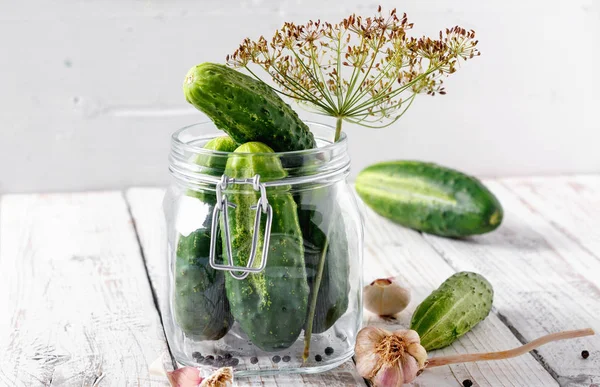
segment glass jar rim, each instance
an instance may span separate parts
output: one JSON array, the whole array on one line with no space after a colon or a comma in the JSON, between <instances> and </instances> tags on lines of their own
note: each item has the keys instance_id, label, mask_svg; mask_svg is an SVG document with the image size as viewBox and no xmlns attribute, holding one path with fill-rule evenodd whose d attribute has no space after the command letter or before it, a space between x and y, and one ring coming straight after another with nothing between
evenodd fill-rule
<instances>
[{"instance_id":1,"label":"glass jar rim","mask_svg":"<svg viewBox=\"0 0 600 387\"><path fill-rule=\"evenodd\" d=\"M319 146L310 149L285 152L257 153L233 152L218 151L203 148L205 143L219 136L219 130L213 122L209 121L186 126L176 131L172 136L172 144L169 159L169 169L172 175L179 181L190 187L205 184L216 186L224 175L222 170L215 169L210 165L199 165L198 160L211 160L220 159L222 164L232 157L238 158L253 157L275 157L280 160L285 171L285 176L280 179L267 181L263 183L267 187L271 186L315 184L332 181L346 176L349 170L350 160L347 150L347 137L343 134L337 142L333 142L334 128L328 125L309 121L304 121L311 129Z\"/></svg>"},{"instance_id":2,"label":"glass jar rim","mask_svg":"<svg viewBox=\"0 0 600 387\"><path fill-rule=\"evenodd\" d=\"M196 154L215 155L220 155L225 156L232 152L221 151L205 149L201 146L187 143L181 140L180 137L183 132L192 128L204 125L214 125L214 123L210 121L202 121L180 128L171 135L172 146L181 150ZM342 148L347 146L347 138L346 133L342 132L339 139L323 146L309 149L281 152L274 152L279 156L284 158L288 156L303 156L323 152L332 151L336 149ZM335 129L333 126L313 121L302 121L311 126L316 126L330 130L335 134ZM251 153L254 155L266 155L268 153ZM238 153L242 155L249 153ZM218 129L216 125L214 129Z\"/></svg>"}]
</instances>

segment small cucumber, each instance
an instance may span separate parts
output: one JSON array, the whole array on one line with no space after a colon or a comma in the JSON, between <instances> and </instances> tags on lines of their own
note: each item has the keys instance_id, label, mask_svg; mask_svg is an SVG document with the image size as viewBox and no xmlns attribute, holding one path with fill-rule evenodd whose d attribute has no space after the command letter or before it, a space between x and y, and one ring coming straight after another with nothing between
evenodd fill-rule
<instances>
[{"instance_id":1,"label":"small cucumber","mask_svg":"<svg viewBox=\"0 0 600 387\"><path fill-rule=\"evenodd\" d=\"M266 268L261 273L252 273L242 280L235 279L230 275L226 274L226 291L232 313L242 329L256 346L266 351L274 351L290 347L298 337L304 325L307 308L309 291L305 269L303 241L298 219L296 204L288 186L280 186L267 188L268 200L273 212L273 220ZM260 266L261 262L266 215L263 214L259 231L254 229L254 219L256 211L250 208L258 202L260 194L247 185L234 185L225 192L231 203L235 204L236 208L230 210L229 225L225 225L221 216L221 228L229 226L233 251L233 261L236 266L247 266L253 233L258 232L259 243L256 254L255 267ZM225 172L227 176L237 178L250 178L259 173L263 182L282 179L287 175L279 159L267 145L257 142L251 142L239 146L229 158Z\"/></svg>"},{"instance_id":2,"label":"small cucumber","mask_svg":"<svg viewBox=\"0 0 600 387\"><path fill-rule=\"evenodd\" d=\"M211 224L213 209L216 202L215 194L207 191L195 191L189 190L186 195L197 199L200 205L205 206L207 217L198 221L201 226L187 236L180 235L178 240L175 261L173 303L175 320L186 336L198 340L217 340L225 335L233 323L233 317L230 311L229 305L225 300L225 278L223 272L212 269L208 263L209 257ZM210 174L221 175L225 168L225 158L221 158L199 155L194 161ZM208 142L204 147L205 149L232 152L237 145L228 137L218 137ZM221 255L220 245L218 245L217 255Z\"/></svg>"},{"instance_id":3,"label":"small cucumber","mask_svg":"<svg viewBox=\"0 0 600 387\"><path fill-rule=\"evenodd\" d=\"M493 289L490 283L480 274L469 272L460 272L451 276L426 298L416 309L412 318L410 328L418 332L420 336L421 344L427 351L442 348L447 346L469 331L476 325L487 317L492 307L493 299Z\"/></svg>"},{"instance_id":4,"label":"small cucumber","mask_svg":"<svg viewBox=\"0 0 600 387\"><path fill-rule=\"evenodd\" d=\"M241 144L252 141L262 142L277 152L300 150L314 148L316 144L313 135L306 124L300 119L295 111L287 104L266 84L221 64L204 63L191 68L186 76L183 86L183 90L187 101L204 113L213 121L218 128L229 134L237 143Z\"/></svg>"},{"instance_id":5,"label":"small cucumber","mask_svg":"<svg viewBox=\"0 0 600 387\"><path fill-rule=\"evenodd\" d=\"M401 225L428 233L450 237L460 237L490 232L499 226L503 217L503 209L496 197L477 179L457 171L434 164L415 161L390 161L372 165L361 171L357 177L355 185L358 194L366 204L379 214Z\"/></svg>"}]
</instances>

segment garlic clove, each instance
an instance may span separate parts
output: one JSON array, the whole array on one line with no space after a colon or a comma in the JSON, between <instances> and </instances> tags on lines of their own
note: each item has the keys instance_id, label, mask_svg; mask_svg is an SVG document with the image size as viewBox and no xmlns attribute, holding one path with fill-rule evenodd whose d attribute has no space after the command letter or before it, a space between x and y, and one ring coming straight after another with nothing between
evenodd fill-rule
<instances>
[{"instance_id":1,"label":"garlic clove","mask_svg":"<svg viewBox=\"0 0 600 387\"><path fill-rule=\"evenodd\" d=\"M381 367L381 359L379 355L375 352L371 352L364 355L360 357L356 357L356 369L359 374L363 377L369 379L376 375Z\"/></svg>"},{"instance_id":2,"label":"garlic clove","mask_svg":"<svg viewBox=\"0 0 600 387\"><path fill-rule=\"evenodd\" d=\"M197 387L203 380L198 369L194 367L187 366L185 367L179 368L171 372L167 372L167 377L171 386L174 387Z\"/></svg>"},{"instance_id":3,"label":"garlic clove","mask_svg":"<svg viewBox=\"0 0 600 387\"><path fill-rule=\"evenodd\" d=\"M413 357L414 357L418 364L420 370L424 369L427 363L428 356L426 351L424 347L418 343L413 343L409 344L407 348L407 352Z\"/></svg>"},{"instance_id":4,"label":"garlic clove","mask_svg":"<svg viewBox=\"0 0 600 387\"><path fill-rule=\"evenodd\" d=\"M357 371L362 376L366 378L372 378L377 372L381 366L381 360L379 355L376 350L377 346L383 338L391 334L389 331L371 326L372 327L365 327L358 333L355 348L355 355Z\"/></svg>"},{"instance_id":5,"label":"garlic clove","mask_svg":"<svg viewBox=\"0 0 600 387\"><path fill-rule=\"evenodd\" d=\"M419 343L420 343L420 337L418 333L416 331L408 329L401 329L393 332L391 333L401 336L406 344Z\"/></svg>"},{"instance_id":6,"label":"garlic clove","mask_svg":"<svg viewBox=\"0 0 600 387\"><path fill-rule=\"evenodd\" d=\"M386 279L378 279L363 288L363 300L366 309L381 316L390 316L400 312L406 308L410 301L410 293L409 289L402 287L396 279L392 278Z\"/></svg>"},{"instance_id":7,"label":"garlic clove","mask_svg":"<svg viewBox=\"0 0 600 387\"><path fill-rule=\"evenodd\" d=\"M397 364L391 363L385 363L377 373L372 379L374 386L381 387L399 387L403 385L404 379L403 375L402 370Z\"/></svg>"},{"instance_id":8,"label":"garlic clove","mask_svg":"<svg viewBox=\"0 0 600 387\"><path fill-rule=\"evenodd\" d=\"M391 335L391 332L383 329L372 326L368 326L360 330L357 336L355 349L355 353L359 355L365 352L373 352L380 341L385 337Z\"/></svg>"},{"instance_id":9,"label":"garlic clove","mask_svg":"<svg viewBox=\"0 0 600 387\"><path fill-rule=\"evenodd\" d=\"M406 356L403 360L401 365L403 377L403 383L409 383L413 381L418 375L420 369L419 365L417 361L414 357L410 356Z\"/></svg>"}]
</instances>

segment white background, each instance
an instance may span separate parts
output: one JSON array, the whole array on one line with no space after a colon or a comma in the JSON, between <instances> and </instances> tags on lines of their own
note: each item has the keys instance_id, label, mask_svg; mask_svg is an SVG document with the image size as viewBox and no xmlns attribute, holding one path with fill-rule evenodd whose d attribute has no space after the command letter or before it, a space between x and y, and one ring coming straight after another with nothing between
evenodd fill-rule
<instances>
[{"instance_id":1,"label":"white background","mask_svg":"<svg viewBox=\"0 0 600 387\"><path fill-rule=\"evenodd\" d=\"M59 191L120 188L135 185L156 185L168 183L167 160L170 133L185 125L202 120L202 115L186 104L181 91L182 80L189 67L204 61L222 61L245 36L269 35L286 20L303 22L312 17L335 22L350 13L373 14L379 3L356 0L251 0L141 1L123 0L101 1L0 1L0 192ZM482 56L466 64L446 82L448 96L419 96L406 116L395 126L382 130L346 127L350 140L354 174L369 163L386 159L417 159L434 161L480 176L528 175L600 172L600 0L544 0L381 1L382 6L407 12L417 34L436 35L439 30L456 24L477 30Z\"/></svg>"}]
</instances>

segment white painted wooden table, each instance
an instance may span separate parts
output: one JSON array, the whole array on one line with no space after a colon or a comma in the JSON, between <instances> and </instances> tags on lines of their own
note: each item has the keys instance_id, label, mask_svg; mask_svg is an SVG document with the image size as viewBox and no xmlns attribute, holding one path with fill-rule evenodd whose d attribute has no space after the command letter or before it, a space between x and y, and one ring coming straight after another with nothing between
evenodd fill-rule
<instances>
[{"instance_id":1,"label":"white painted wooden table","mask_svg":"<svg viewBox=\"0 0 600 387\"><path fill-rule=\"evenodd\" d=\"M133 188L126 192L102 192L63 194L3 195L0 204L0 386L167 386L166 381L149 375L148 366L161 355L167 365L172 365L158 310L165 278L160 269L165 256L161 207L162 189ZM367 314L366 323L406 326L416 305L453 272L466 269L480 272L491 281L496 291L493 313L472 331L439 354L480 352L507 349L554 331L590 327L600 331L600 176L504 179L485 182L497 194L505 207L505 220L501 228L492 234L460 240L444 239L401 228L365 209L365 281L400 273L413 290L413 302L393 323ZM476 386L594 386L600 383L600 336L553 343L518 359L434 368L421 375L413 386L460 386L463 379L471 379ZM336 370L320 375L270 377L238 380L240 386L365 386L365 382L356 374L351 361ZM579 355L584 348L591 353L586 361Z\"/></svg>"}]
</instances>

